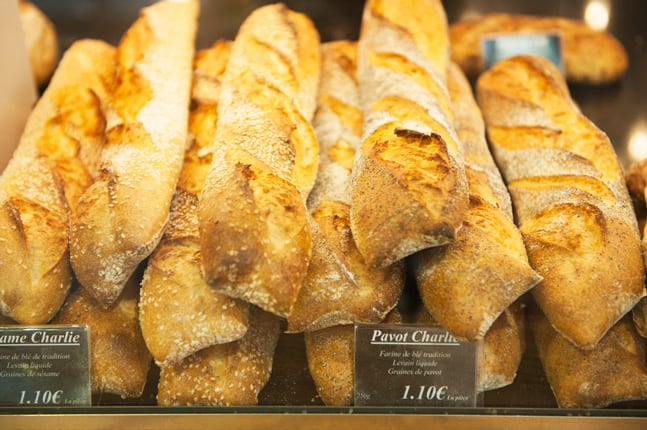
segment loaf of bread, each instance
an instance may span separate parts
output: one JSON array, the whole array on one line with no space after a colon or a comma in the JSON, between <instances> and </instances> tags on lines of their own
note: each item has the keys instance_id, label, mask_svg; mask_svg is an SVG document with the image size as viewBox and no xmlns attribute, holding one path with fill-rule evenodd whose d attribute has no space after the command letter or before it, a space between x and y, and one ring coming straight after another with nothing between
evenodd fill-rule
<instances>
[{"instance_id":1,"label":"loaf of bread","mask_svg":"<svg viewBox=\"0 0 647 430\"><path fill-rule=\"evenodd\" d=\"M115 394L124 398L136 398L141 396L146 385L152 360L143 338L139 324L138 315L139 285L142 273L138 270L126 283L123 293L110 307L106 308L92 297L87 290L79 287L72 292L56 317L52 320L52 324L89 326L90 336L90 372L92 393L104 393Z\"/></svg>"},{"instance_id":2,"label":"loaf of bread","mask_svg":"<svg viewBox=\"0 0 647 430\"><path fill-rule=\"evenodd\" d=\"M530 318L530 322L541 362L547 379L555 396L558 406L565 408L600 408L623 401L647 398L647 371L645 341L637 333L631 319L627 316L614 325L593 349L586 351L579 349L555 331L539 311Z\"/></svg>"},{"instance_id":3,"label":"loaf of bread","mask_svg":"<svg viewBox=\"0 0 647 430\"><path fill-rule=\"evenodd\" d=\"M356 42L336 41L322 44L322 73L318 99L318 106L313 124L320 145L320 161L317 179L307 204L311 216L312 256L304 282L292 311L287 317L289 332L317 330L332 326L356 323L378 323L394 308L403 289L405 276L403 260L382 268L369 267L356 247L350 229L350 178L354 155L361 139L362 121L356 77Z\"/></svg>"},{"instance_id":4,"label":"loaf of bread","mask_svg":"<svg viewBox=\"0 0 647 430\"><path fill-rule=\"evenodd\" d=\"M305 199L314 183L317 168L318 146L310 121L314 112L320 72L319 36L312 22L304 15L290 10L281 4L273 4L255 9L241 26L233 44L229 62L222 80L213 161L199 200L200 237L204 277L214 290L251 303L279 316L286 317L291 312L304 279L311 254L311 241Z\"/></svg>"},{"instance_id":5,"label":"loaf of bread","mask_svg":"<svg viewBox=\"0 0 647 430\"><path fill-rule=\"evenodd\" d=\"M647 206L646 201L647 197L646 193L647 189L647 158L633 163L628 167L625 175L627 186L639 224L639 230L642 234L641 244L644 257L647 256L647 238L645 234L645 228L647 217ZM647 297L644 297L637 303L632 312L633 320L640 335L647 338ZM647 258L644 259L647 265Z\"/></svg>"},{"instance_id":6,"label":"loaf of bread","mask_svg":"<svg viewBox=\"0 0 647 430\"><path fill-rule=\"evenodd\" d=\"M520 15L501 13L492 13L475 18L462 20L451 25L449 29L451 44L451 59L458 63L468 76L474 78L483 70L484 66L481 44L482 38L488 35L542 33L558 34L560 37L564 69L567 80L574 83L599 85L608 84L621 78L628 68L628 56L622 44L610 33L593 29L581 21L559 17Z\"/></svg>"},{"instance_id":7,"label":"loaf of bread","mask_svg":"<svg viewBox=\"0 0 647 430\"><path fill-rule=\"evenodd\" d=\"M3 249L0 253L2 276L0 280L0 312L23 324L41 324L50 320L60 308L70 289L72 280L68 247L70 206L74 207L79 196L92 182L98 156L98 149L103 144L105 125L103 106L114 78L114 47L97 40L82 40L76 42L66 51L48 87L36 104L30 115L18 145L0 179L0 240Z\"/></svg>"},{"instance_id":8,"label":"loaf of bread","mask_svg":"<svg viewBox=\"0 0 647 430\"><path fill-rule=\"evenodd\" d=\"M142 9L140 16L124 35L118 47L117 61L118 81L110 103L105 145L101 154L100 174L95 182L81 197L72 215L70 248L72 265L77 279L100 302L107 306L117 299L125 283L137 267L153 250L159 241L168 219L171 202L182 165L187 137L187 125L194 44L199 4L197 0L174 1L164 0Z\"/></svg>"},{"instance_id":9,"label":"loaf of bread","mask_svg":"<svg viewBox=\"0 0 647 430\"><path fill-rule=\"evenodd\" d=\"M531 265L543 278L543 282L532 290L535 299L557 331L581 348L592 349L602 336L645 295L644 268L637 224L620 165L608 137L582 114L570 97L565 81L555 66L542 57L518 56L502 61L480 76L477 85L477 98L483 112L493 153L507 183Z\"/></svg>"},{"instance_id":10,"label":"loaf of bread","mask_svg":"<svg viewBox=\"0 0 647 430\"><path fill-rule=\"evenodd\" d=\"M477 392L483 392L498 389L509 385L514 382L526 348L526 322L524 306L521 301L517 301L504 310L491 326L478 347L477 370Z\"/></svg>"},{"instance_id":11,"label":"loaf of bread","mask_svg":"<svg viewBox=\"0 0 647 430\"><path fill-rule=\"evenodd\" d=\"M24 37L35 85L41 87L46 85L57 65L59 58L59 44L57 31L51 19L40 9L35 4L28 0L19 0L19 14Z\"/></svg>"},{"instance_id":12,"label":"loaf of bread","mask_svg":"<svg viewBox=\"0 0 647 430\"><path fill-rule=\"evenodd\" d=\"M517 301L504 310L491 326L482 339L477 343L476 356L476 392L483 392L501 388L513 383L516 377L519 366L525 350L525 329L526 321L524 305L522 301ZM414 323L431 327L441 326L433 317L423 305L414 316Z\"/></svg>"},{"instance_id":13,"label":"loaf of bread","mask_svg":"<svg viewBox=\"0 0 647 430\"><path fill-rule=\"evenodd\" d=\"M354 401L355 371L355 333L354 324L327 327L323 329L305 332L304 336L308 368L318 394L324 403L329 406L345 406L352 405ZM382 322L386 324L395 324L402 323L402 316L397 309L393 309Z\"/></svg>"},{"instance_id":14,"label":"loaf of bread","mask_svg":"<svg viewBox=\"0 0 647 430\"><path fill-rule=\"evenodd\" d=\"M541 277L530 267L521 234L514 223L509 194L489 151L485 135L485 128L480 111L473 97L470 84L457 66L451 64L448 71L448 83L454 115L454 126L464 148L465 168L470 194L470 206L454 241L446 246L425 250L415 255L413 260L415 277L422 301L437 322L459 339L472 341L483 338L499 315L511 304L540 281Z\"/></svg>"},{"instance_id":15,"label":"loaf of bread","mask_svg":"<svg viewBox=\"0 0 647 430\"><path fill-rule=\"evenodd\" d=\"M140 300L140 325L148 348L159 367L175 364L190 355L213 344L230 342L241 338L247 330L248 304L213 291L207 284L202 275L197 213L198 197L210 165L214 137L221 77L229 58L230 42L218 41L211 47L197 53L194 63L194 75L192 91L192 107L189 118L190 146L186 153L175 196L172 203L169 221L162 240L148 260L141 285Z\"/></svg>"},{"instance_id":16,"label":"loaf of bread","mask_svg":"<svg viewBox=\"0 0 647 430\"><path fill-rule=\"evenodd\" d=\"M157 401L160 406L201 405L244 406L257 404L259 393L270 378L276 345L280 334L280 320L275 316L252 305L249 314L249 331L240 339L233 342L211 346L188 357L178 364L161 368L158 388Z\"/></svg>"},{"instance_id":17,"label":"loaf of bread","mask_svg":"<svg viewBox=\"0 0 647 430\"><path fill-rule=\"evenodd\" d=\"M446 70L449 59L449 43L445 12L440 1L432 0L396 2L373 0L366 2L361 27L358 50L358 77L365 122L362 143L355 159L352 176L351 229L358 248L369 265L383 267L425 248L442 245L453 241L468 208L468 192L463 163L462 149L453 128L446 83Z\"/></svg>"}]
</instances>

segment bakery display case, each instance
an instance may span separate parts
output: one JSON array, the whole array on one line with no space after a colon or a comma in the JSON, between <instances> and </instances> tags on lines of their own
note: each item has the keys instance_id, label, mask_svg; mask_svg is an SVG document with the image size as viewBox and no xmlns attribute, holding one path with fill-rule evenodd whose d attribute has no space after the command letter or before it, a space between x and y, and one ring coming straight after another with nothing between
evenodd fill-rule
<instances>
[{"instance_id":1,"label":"bakery display case","mask_svg":"<svg viewBox=\"0 0 647 430\"><path fill-rule=\"evenodd\" d=\"M70 290L22 299L0 322L0 364L0 402L10 391L20 350L6 346L37 327L64 328L64 335L37 334L56 360L55 340L66 342L87 324L92 342L79 352L91 355L91 364L75 359L92 371L92 394L62 406L62 389L18 390L17 398L0 406L0 422L4 428L194 428L205 427L391 428L397 426L568 428L644 428L647 424L647 336L642 231L647 212L644 195L647 171L640 162L647 158L646 4L639 0L594 0L526 2L491 0L444 0L441 13L430 15L415 2L375 2L369 15L364 0L318 2L297 0L283 2L200 0L198 12L172 9L137 22L141 11L158 2L147 0L31 0L52 23L58 44L50 72L34 75L40 96L59 111L34 110L46 125L27 125L28 136L46 130L48 143L63 135L93 145L96 174L83 186L71 161L37 186L41 192L61 186L64 203L47 205L47 226L58 226L49 240L69 261ZM93 206L106 195L108 212L124 202L126 210L110 222L140 227L135 237L145 243L110 267L114 239L97 239ZM555 59L507 59L486 67L484 35L501 45L512 32L525 50L548 45ZM442 177L424 201L446 202L437 225L413 203L391 212L404 199ZM10 165L0 189L49 168L25 150L30 161ZM422 245L398 242L393 237L417 228L435 229ZM230 286L247 276L280 279L280 293L262 289L255 282ZM396 163L415 165L393 181L379 174ZM600 251L583 266L568 259L573 248L579 260L595 246ZM117 161L109 169L97 155L103 144ZM24 206L2 210L0 222L15 218ZM319 249L303 237L309 228L316 240L334 244ZM106 273L125 279L117 291L108 286ZM108 183L105 195L85 197L101 181ZM56 270L42 274L48 281L66 271L57 259ZM342 291L327 292L330 282L353 284ZM213 141L237 142L221 152L211 146ZM7 279L21 279L2 257ZM50 235L46 227L28 227L27 234ZM162 156L145 161L138 154L151 149ZM411 180L416 183L400 198L400 183ZM71 233L61 240L69 209ZM136 170L135 184L118 181ZM285 142L296 142L286 157L281 151ZM149 215L170 204L170 215ZM391 139L408 146L385 149ZM443 56L443 47L451 49L451 66ZM393 234L375 238L382 225ZM164 196L165 183L173 182L172 194ZM202 388L215 381L225 381L216 389ZM262 239L266 223L271 226L269 239ZM126 149L128 139L139 142L137 148ZM290 259L275 256L288 247ZM559 187L559 197L545 197Z\"/></svg>"}]
</instances>

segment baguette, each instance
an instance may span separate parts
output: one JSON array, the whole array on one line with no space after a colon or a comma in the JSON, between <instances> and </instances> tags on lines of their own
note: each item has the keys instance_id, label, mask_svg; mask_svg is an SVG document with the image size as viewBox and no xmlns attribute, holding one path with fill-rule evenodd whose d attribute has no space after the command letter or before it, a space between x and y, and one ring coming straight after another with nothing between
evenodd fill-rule
<instances>
[{"instance_id":1,"label":"baguette","mask_svg":"<svg viewBox=\"0 0 647 430\"><path fill-rule=\"evenodd\" d=\"M488 134L495 157L509 188L531 266L543 277L543 282L532 290L533 296L557 331L581 348L592 349L606 332L645 295L644 270L637 223L617 157L607 136L582 115L570 97L566 84L556 67L541 57L517 56L503 61L482 75L477 82L477 98L484 114Z\"/></svg>"},{"instance_id":2,"label":"baguette","mask_svg":"<svg viewBox=\"0 0 647 430\"><path fill-rule=\"evenodd\" d=\"M240 339L233 342L211 346L194 354L177 364L161 368L158 388L157 403L162 406L193 405L213 405L234 406L255 405L258 401L258 394L267 383L271 375L274 353L280 333L280 321L276 316L251 306L249 314L249 331Z\"/></svg>"},{"instance_id":3,"label":"baguette","mask_svg":"<svg viewBox=\"0 0 647 430\"><path fill-rule=\"evenodd\" d=\"M647 367L645 361L645 342L637 333L629 317L622 318L591 351L583 351L557 333L538 311L530 320L541 363L559 407L566 408L601 408L623 401L647 398Z\"/></svg>"},{"instance_id":4,"label":"baguette","mask_svg":"<svg viewBox=\"0 0 647 430\"><path fill-rule=\"evenodd\" d=\"M323 329L305 332L304 338L309 371L319 396L327 406L345 406L352 405L354 401L355 349L355 325L349 324L328 327ZM394 308L382 322L386 324L395 324L402 323L402 315Z\"/></svg>"},{"instance_id":5,"label":"baguette","mask_svg":"<svg viewBox=\"0 0 647 430\"><path fill-rule=\"evenodd\" d=\"M313 221L311 225L312 243L312 256L304 282L292 311L288 317L287 332L309 331L337 325L357 323L378 323L395 307L404 285L404 263L400 261L384 268L368 267L355 245L350 230L350 176L354 153L359 144L362 125L362 115L358 105L358 94L356 76L356 42L336 41L322 45L322 75L319 93L319 102L313 124L320 146L320 158L319 173L307 205Z\"/></svg>"},{"instance_id":6,"label":"baguette","mask_svg":"<svg viewBox=\"0 0 647 430\"><path fill-rule=\"evenodd\" d=\"M641 245L644 259L647 265L647 238L645 234L646 221L647 217L647 206L646 202L647 192L647 158L630 164L625 176L628 189L633 202L633 206L639 223L639 231L642 232ZM633 320L640 335L647 338L647 297L643 297L636 305L632 311Z\"/></svg>"},{"instance_id":7,"label":"baguette","mask_svg":"<svg viewBox=\"0 0 647 430\"><path fill-rule=\"evenodd\" d=\"M199 195L210 164L217 112L217 104L221 77L229 57L230 42L218 41L211 47L198 53L194 62L194 76L192 92L192 108L189 119L189 131L193 137L186 153L176 192L171 208L170 219L161 242L148 260L141 287L140 298L140 321L142 332L148 348L159 366L174 364L199 350L214 344L230 342L241 338L247 330L248 304L212 291L202 276L197 211Z\"/></svg>"},{"instance_id":8,"label":"baguette","mask_svg":"<svg viewBox=\"0 0 647 430\"><path fill-rule=\"evenodd\" d=\"M101 154L100 174L95 182L81 197L72 215L70 248L72 265L77 279L103 305L108 306L117 299L125 283L137 267L153 250L159 241L168 219L171 202L182 164L187 138L187 124L194 40L197 26L198 2L194 0L178 1L165 0L143 9L139 18L128 30L119 44L117 62L118 82L110 104L106 143Z\"/></svg>"},{"instance_id":9,"label":"baguette","mask_svg":"<svg viewBox=\"0 0 647 430\"><path fill-rule=\"evenodd\" d=\"M90 367L91 389L94 394L106 393L118 395L123 398L137 398L141 396L146 385L151 364L151 355L145 344L138 321L138 296L141 271L137 271L127 282L122 295L108 309L99 303L84 289L79 287L72 293L51 324L72 325L88 325L90 334Z\"/></svg>"},{"instance_id":10,"label":"baguette","mask_svg":"<svg viewBox=\"0 0 647 430\"><path fill-rule=\"evenodd\" d=\"M468 193L460 144L453 128L446 83L446 69L449 58L449 46L446 17L441 2L433 0L396 2L370 0L365 3L358 48L358 69L362 107L365 119L362 143L354 162L352 178L351 217L352 234L359 250L371 266L384 267L422 249L446 244L453 240L468 208Z\"/></svg>"},{"instance_id":11,"label":"baguette","mask_svg":"<svg viewBox=\"0 0 647 430\"><path fill-rule=\"evenodd\" d=\"M422 301L437 322L457 338L471 341L483 338L497 318L507 307L541 281L541 277L530 267L522 237L514 223L510 197L487 146L484 123L479 109L473 97L471 87L459 68L451 64L448 73L448 82L454 114L454 124L465 151L465 167L470 193L470 206L455 241L443 247L427 249L417 254L414 259L414 273Z\"/></svg>"},{"instance_id":12,"label":"baguette","mask_svg":"<svg viewBox=\"0 0 647 430\"><path fill-rule=\"evenodd\" d=\"M105 122L102 103L107 98L114 75L114 47L97 40L81 40L72 44L63 57L47 89L38 101L30 115L18 145L0 180L0 237L4 250L0 254L0 266L4 269L0 283L0 312L23 324L40 324L49 321L62 305L70 289L72 281L68 244L70 207L74 207L79 195L92 183L98 148L102 145Z\"/></svg>"},{"instance_id":13,"label":"baguette","mask_svg":"<svg viewBox=\"0 0 647 430\"><path fill-rule=\"evenodd\" d=\"M320 69L319 36L312 22L305 15L289 10L281 3L257 8L241 26L233 44L230 59L223 78L219 106L213 161L200 196L198 210L203 271L206 280L214 290L251 303L279 316L286 317L291 312L304 278L311 255L311 240L305 201L316 177L318 145L310 123L315 107L315 101Z\"/></svg>"},{"instance_id":14,"label":"baguette","mask_svg":"<svg viewBox=\"0 0 647 430\"><path fill-rule=\"evenodd\" d=\"M452 53L452 60L459 64L469 77L474 78L483 70L484 64L481 52L481 38L487 35L535 33L557 33L560 37L566 79L570 82L580 84L602 85L611 83L621 78L628 68L628 56L623 46L614 36L607 32L594 30L581 21L558 17L507 14L503 13L492 13L477 18L463 20L451 25L449 29Z\"/></svg>"},{"instance_id":15,"label":"baguette","mask_svg":"<svg viewBox=\"0 0 647 430\"><path fill-rule=\"evenodd\" d=\"M490 327L482 339L477 343L476 356L476 392L484 392L504 387L514 382L525 348L525 328L526 320L524 306L521 301L517 301L504 310ZM421 325L435 327L440 326L437 322L423 305L414 316L414 322Z\"/></svg>"}]
</instances>

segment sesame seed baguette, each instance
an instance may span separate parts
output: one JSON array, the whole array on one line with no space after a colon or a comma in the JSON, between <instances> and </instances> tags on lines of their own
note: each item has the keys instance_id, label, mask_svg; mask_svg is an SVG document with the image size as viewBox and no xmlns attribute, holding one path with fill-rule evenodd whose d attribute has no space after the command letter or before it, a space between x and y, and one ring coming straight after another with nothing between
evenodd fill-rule
<instances>
[{"instance_id":1,"label":"sesame seed baguette","mask_svg":"<svg viewBox=\"0 0 647 430\"><path fill-rule=\"evenodd\" d=\"M147 382L152 360L141 333L138 316L139 284L141 280L141 271L137 271L127 282L123 292L111 306L106 308L95 300L86 289L78 287L70 294L60 311L52 321L52 324L89 326L90 337L90 369L91 389L94 394L105 393L115 394L123 398L137 398L141 396Z\"/></svg>"},{"instance_id":2,"label":"sesame seed baguette","mask_svg":"<svg viewBox=\"0 0 647 430\"><path fill-rule=\"evenodd\" d=\"M542 283L532 289L533 297L557 331L583 349L593 348L606 332L645 295L645 274L637 222L618 159L607 136L583 115L572 100L565 82L558 69L545 58L526 56L519 56L502 61L480 76L477 85L477 99L484 115L492 151L508 187L531 265L543 278Z\"/></svg>"},{"instance_id":3,"label":"sesame seed baguette","mask_svg":"<svg viewBox=\"0 0 647 430\"><path fill-rule=\"evenodd\" d=\"M288 318L287 332L316 330L335 325L358 323L378 323L395 307L404 285L404 263L400 261L384 268L375 268L367 265L355 245L350 230L350 175L355 151L360 144L362 125L362 115L359 105L358 85L356 78L356 42L337 41L322 44L322 74L318 100L318 107L313 123L320 144L320 163L317 179L307 205L313 221L311 225L312 241L312 256L306 277L293 309Z\"/></svg>"},{"instance_id":4,"label":"sesame seed baguette","mask_svg":"<svg viewBox=\"0 0 647 430\"><path fill-rule=\"evenodd\" d=\"M189 120L191 144L186 153L175 196L171 208L170 219L162 240L148 260L142 281L140 295L140 323L147 346L159 366L175 364L199 350L214 344L230 342L239 339L247 332L248 304L216 292L209 287L202 275L197 211L199 194L210 165L220 89L220 81L228 60L231 44L227 41L218 41L211 47L197 53L194 62L194 76L192 90L192 107Z\"/></svg>"},{"instance_id":5,"label":"sesame seed baguette","mask_svg":"<svg viewBox=\"0 0 647 430\"><path fill-rule=\"evenodd\" d=\"M110 104L106 143L102 151L99 176L93 185L84 193L72 215L71 242L71 260L77 279L98 301L107 306L116 300L127 280L137 267L153 250L159 241L168 219L171 202L182 165L187 137L187 125L192 63L199 5L196 0L180 1L161 1L141 10L140 16L124 35L119 45L117 57L118 82Z\"/></svg>"},{"instance_id":6,"label":"sesame seed baguette","mask_svg":"<svg viewBox=\"0 0 647 430\"><path fill-rule=\"evenodd\" d=\"M530 267L523 240L517 227L514 223L510 196L487 146L483 119L472 93L471 86L458 66L451 64L448 71L448 87L450 91L456 131L465 149L465 167L470 193L470 206L455 241L444 247L427 249L415 255L413 267L418 288L423 302L436 321L458 338L473 341L484 337L493 323L508 306L541 281L541 277Z\"/></svg>"},{"instance_id":7,"label":"sesame seed baguette","mask_svg":"<svg viewBox=\"0 0 647 430\"><path fill-rule=\"evenodd\" d=\"M107 97L114 74L114 47L97 40L80 40L71 45L60 62L47 89L34 106L17 147L0 180L0 241L3 249L0 253L0 265L3 269L0 279L0 312L23 324L38 324L48 322L59 309L68 293L72 282L68 243L70 206L74 206L78 197L93 181L93 166L98 158L98 148L102 145L105 122L102 103Z\"/></svg>"},{"instance_id":8,"label":"sesame seed baguette","mask_svg":"<svg viewBox=\"0 0 647 430\"><path fill-rule=\"evenodd\" d=\"M592 29L582 21L559 17L525 15L501 13L490 13L477 18L460 20L449 27L452 60L458 64L470 78L474 78L485 69L481 49L482 37L489 35L548 33L557 33L560 37L566 80L578 84L601 85L609 84L621 78L628 68L628 56L622 44L609 32Z\"/></svg>"},{"instance_id":9,"label":"sesame seed baguette","mask_svg":"<svg viewBox=\"0 0 647 430\"><path fill-rule=\"evenodd\" d=\"M217 291L253 304L284 318L291 311L304 278L311 255L311 240L305 202L316 177L318 146L311 124L320 72L319 36L312 22L304 15L290 10L280 3L255 9L242 24L233 43L230 59L222 81L219 105L213 161L199 200L200 236L204 275L211 287Z\"/></svg>"},{"instance_id":10,"label":"sesame seed baguette","mask_svg":"<svg viewBox=\"0 0 647 430\"><path fill-rule=\"evenodd\" d=\"M449 56L449 44L445 12L440 1L431 0L396 2L372 0L365 3L358 49L358 75L364 122L363 141L355 159L352 177L351 228L358 248L370 265L383 267L425 248L443 245L453 240L468 208L468 194L461 147L452 125L445 75Z\"/></svg>"},{"instance_id":11,"label":"sesame seed baguette","mask_svg":"<svg viewBox=\"0 0 647 430\"><path fill-rule=\"evenodd\" d=\"M252 305L249 314L249 330L241 339L229 343L214 345L197 352L175 365L161 367L158 386L157 401L159 406L206 405L239 406L257 405L259 392L265 387L271 375L275 351L281 331L281 323L279 318Z\"/></svg>"}]
</instances>

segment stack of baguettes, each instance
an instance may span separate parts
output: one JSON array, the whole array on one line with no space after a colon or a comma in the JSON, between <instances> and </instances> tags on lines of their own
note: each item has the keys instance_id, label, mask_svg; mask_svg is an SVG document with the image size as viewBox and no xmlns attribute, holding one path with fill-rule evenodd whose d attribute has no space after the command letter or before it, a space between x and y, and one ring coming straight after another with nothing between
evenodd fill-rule
<instances>
[{"instance_id":1,"label":"stack of baguettes","mask_svg":"<svg viewBox=\"0 0 647 430\"><path fill-rule=\"evenodd\" d=\"M72 278L68 246L70 208L76 206L78 197L92 182L96 174L98 155L104 139L105 120L102 111L114 78L114 48L101 41L85 40L74 43L59 64L55 75L31 113L18 146L0 180L0 242L3 246L0 258L2 273L0 280L0 312L23 324L40 324L48 322L59 309L71 288Z\"/></svg>"},{"instance_id":2,"label":"stack of baguettes","mask_svg":"<svg viewBox=\"0 0 647 430\"><path fill-rule=\"evenodd\" d=\"M539 309L532 320L539 356L559 405L566 407L601 407L618 401L645 397L647 393L644 343L627 314L645 296L644 269L638 225L619 162L608 137L583 115L571 98L564 78L556 66L541 57L517 56L500 62L480 76L477 83L477 98L484 114L492 150L508 186L531 264L545 279L531 291Z\"/></svg>"},{"instance_id":3,"label":"stack of baguettes","mask_svg":"<svg viewBox=\"0 0 647 430\"><path fill-rule=\"evenodd\" d=\"M442 325L458 338L481 341L477 373L479 391L512 383L524 348L524 309L519 297L531 289L540 310L534 310L532 324L544 368L560 406L599 407L622 399L645 397L644 343L625 314L633 308L636 322L642 314L634 307L644 294L644 270L637 227L619 165L608 139L578 112L558 71L540 59L526 57L505 61L480 77L477 106L467 80L451 62L447 19L440 0L366 1L358 42L322 43L310 19L278 3L256 9L244 22L233 42L219 42L193 57L198 1L164 1L147 8L124 36L117 50L97 41L82 41L65 54L47 90L34 110L15 156L0 180L0 236L25 264L13 264L14 254L1 253L11 286L0 286L1 311L20 323L56 322L92 326L93 389L128 396L141 395L152 357L159 366L158 404L253 404L268 380L283 318L288 332L303 332L310 371L326 404L350 404L353 393L352 324L403 321L396 304L405 284L405 266L410 263L423 305L413 322ZM80 286L61 307L71 287L70 260ZM493 161L485 140L485 125L504 181Z\"/></svg>"}]
</instances>

